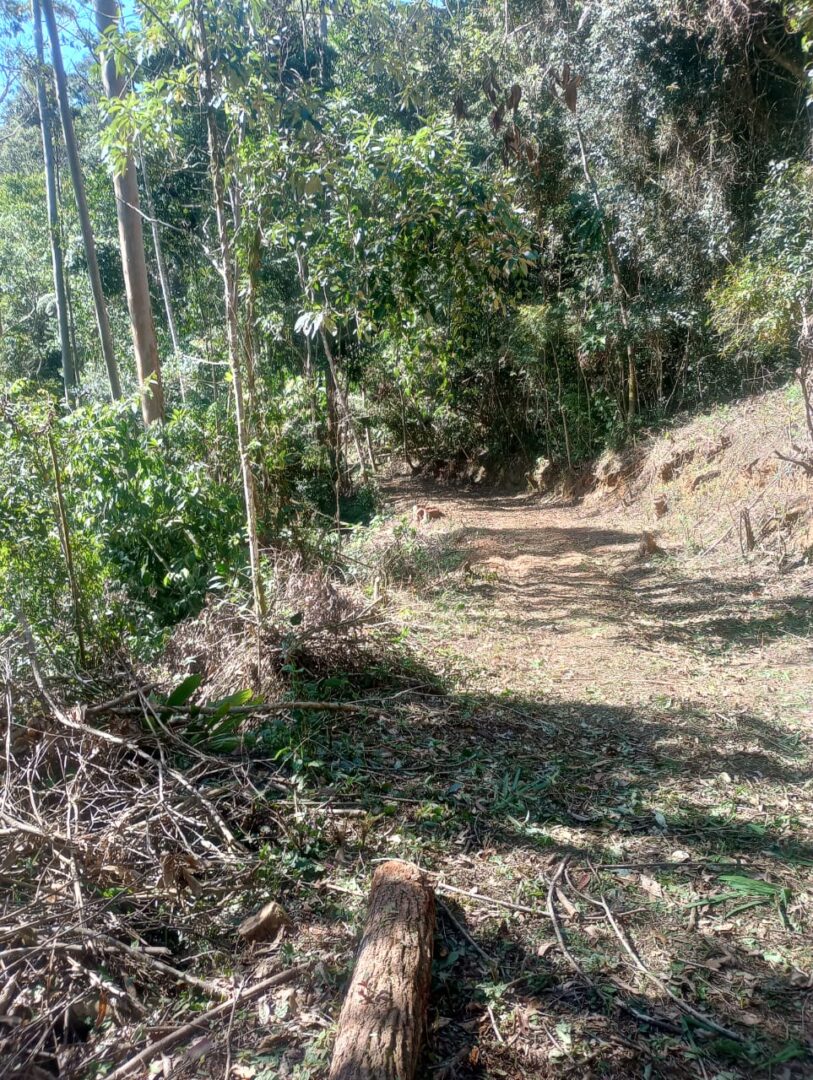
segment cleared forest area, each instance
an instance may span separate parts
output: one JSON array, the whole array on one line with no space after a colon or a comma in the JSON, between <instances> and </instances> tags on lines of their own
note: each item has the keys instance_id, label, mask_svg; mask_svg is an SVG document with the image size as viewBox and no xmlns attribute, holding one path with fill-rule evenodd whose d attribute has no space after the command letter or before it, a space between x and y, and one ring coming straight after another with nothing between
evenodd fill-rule
<instances>
[{"instance_id":1,"label":"cleared forest area","mask_svg":"<svg viewBox=\"0 0 813 1080\"><path fill-rule=\"evenodd\" d=\"M799 0L448 0L300 0L0 1L0 1072L16 1080L220 1077L224 1080L406 1080L553 1077L803 1080L813 1069L813 323L813 7Z\"/></svg>"}]
</instances>

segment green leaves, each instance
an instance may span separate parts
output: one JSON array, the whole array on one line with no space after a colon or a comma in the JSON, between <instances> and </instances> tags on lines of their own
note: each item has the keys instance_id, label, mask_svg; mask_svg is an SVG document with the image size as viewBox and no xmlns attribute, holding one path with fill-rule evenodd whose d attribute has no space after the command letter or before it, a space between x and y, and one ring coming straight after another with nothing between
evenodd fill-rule
<instances>
[{"instance_id":1,"label":"green leaves","mask_svg":"<svg viewBox=\"0 0 813 1080\"><path fill-rule=\"evenodd\" d=\"M706 906L710 907L726 904L734 904L726 913L732 917L753 907L768 903L775 904L784 924L788 926L787 907L793 896L789 888L764 880L736 874L725 874L719 876L718 880L729 890L693 903L688 907Z\"/></svg>"},{"instance_id":2,"label":"green leaves","mask_svg":"<svg viewBox=\"0 0 813 1080\"><path fill-rule=\"evenodd\" d=\"M262 705L262 698L254 695L250 689L243 689L218 700L188 707L189 719L183 729L183 737L189 744L203 748L211 752L229 753L240 745L242 738L239 732L245 708ZM196 674L188 677L170 694L165 703L167 709L175 710L170 714L175 719L201 684L202 677Z\"/></svg>"},{"instance_id":3,"label":"green leaves","mask_svg":"<svg viewBox=\"0 0 813 1080\"><path fill-rule=\"evenodd\" d=\"M234 708L250 705L256 705L261 704L262 699L254 696L252 690L244 689L226 697L216 702L211 703L210 707L214 710L212 717L212 721L216 721L225 716Z\"/></svg>"},{"instance_id":4,"label":"green leaves","mask_svg":"<svg viewBox=\"0 0 813 1080\"><path fill-rule=\"evenodd\" d=\"M168 697L165 704L170 707L177 707L185 705L200 685L202 680L202 676L198 674L193 674L184 679Z\"/></svg>"}]
</instances>

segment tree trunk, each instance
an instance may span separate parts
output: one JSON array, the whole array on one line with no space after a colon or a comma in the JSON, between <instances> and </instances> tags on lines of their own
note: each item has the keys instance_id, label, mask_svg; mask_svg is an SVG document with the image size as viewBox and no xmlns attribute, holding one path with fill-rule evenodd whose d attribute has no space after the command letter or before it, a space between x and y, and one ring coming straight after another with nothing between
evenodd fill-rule
<instances>
[{"instance_id":1,"label":"tree trunk","mask_svg":"<svg viewBox=\"0 0 813 1080\"><path fill-rule=\"evenodd\" d=\"M580 124L576 120L576 129L583 171L591 191L600 222L611 272L619 313L619 317L626 339L625 346L627 358L627 423L631 422L636 416L638 403L638 384L634 349L630 337L629 322L626 301L626 291L623 284L617 252L607 223L599 190L592 173Z\"/></svg>"},{"instance_id":2,"label":"tree trunk","mask_svg":"<svg viewBox=\"0 0 813 1080\"><path fill-rule=\"evenodd\" d=\"M262 620L266 612L265 594L261 577L254 482L251 468L240 359L240 341L237 311L237 286L236 271L226 214L225 189L221 156L220 139L214 105L214 85L203 18L199 10L196 18L199 32L202 107L206 114L210 167L221 257L229 360L233 384L238 442L246 515L252 585L257 620Z\"/></svg>"},{"instance_id":3,"label":"tree trunk","mask_svg":"<svg viewBox=\"0 0 813 1080\"><path fill-rule=\"evenodd\" d=\"M149 218L159 280L166 317L174 354L178 354L180 350L179 340L172 302L169 279L160 238L160 233L155 215L155 210L146 167L146 162L142 152L140 156L140 164L144 193L144 201L147 213Z\"/></svg>"},{"instance_id":4,"label":"tree trunk","mask_svg":"<svg viewBox=\"0 0 813 1080\"><path fill-rule=\"evenodd\" d=\"M154 323L152 314L134 155L129 152L122 172L113 177L124 280L133 338L144 422L147 426L164 418L164 400ZM96 25L102 37L101 65L103 86L108 99L122 98L126 91L124 78L118 73L114 51L105 40L110 35L117 35L120 15L117 0L95 0Z\"/></svg>"},{"instance_id":5,"label":"tree trunk","mask_svg":"<svg viewBox=\"0 0 813 1080\"><path fill-rule=\"evenodd\" d=\"M362 405L365 414L363 423L365 435L366 444L373 476L377 476L377 466L368 416L367 415L367 407L366 392L362 386L361 394L362 400Z\"/></svg>"},{"instance_id":6,"label":"tree trunk","mask_svg":"<svg viewBox=\"0 0 813 1080\"><path fill-rule=\"evenodd\" d=\"M40 7L39 0L32 0L33 29L37 63L36 84L42 141L46 188L46 197L50 242L65 396L66 403L71 404L77 381L75 360L72 352L68 319L68 306L65 282L59 219L59 207L57 193L50 110L43 81L44 61L44 50Z\"/></svg>"},{"instance_id":7,"label":"tree trunk","mask_svg":"<svg viewBox=\"0 0 813 1080\"><path fill-rule=\"evenodd\" d=\"M257 394L256 359L257 354L255 329L256 313L257 281L261 260L261 237L260 230L256 229L246 247L246 279L243 335L246 366L246 381L248 393L248 414L250 426L261 437L264 432L263 418L259 406ZM235 215L235 231L237 228L237 219Z\"/></svg>"},{"instance_id":8,"label":"tree trunk","mask_svg":"<svg viewBox=\"0 0 813 1080\"><path fill-rule=\"evenodd\" d=\"M81 668L86 667L86 657L84 640L81 595L75 571L69 525L62 487L58 458L52 432L49 427L47 434L47 439L53 472L59 534L68 575Z\"/></svg>"},{"instance_id":9,"label":"tree trunk","mask_svg":"<svg viewBox=\"0 0 813 1080\"><path fill-rule=\"evenodd\" d=\"M88 209L80 160L73 125L67 83L52 0L42 0L42 10L50 42L58 105L60 114L66 151L82 234L98 330L110 386L111 397L116 400L121 397L122 391L99 269L93 232Z\"/></svg>"},{"instance_id":10,"label":"tree trunk","mask_svg":"<svg viewBox=\"0 0 813 1080\"><path fill-rule=\"evenodd\" d=\"M343 414L350 431L359 461L362 476L365 482L369 479L367 467L353 417L350 409L348 397L339 382L332 352L327 335L324 330L320 329L320 335L328 366L330 376L332 380L338 400L341 405Z\"/></svg>"},{"instance_id":11,"label":"tree trunk","mask_svg":"<svg viewBox=\"0 0 813 1080\"><path fill-rule=\"evenodd\" d=\"M319 80L321 85L324 86L326 77L326 66L325 62L327 45L328 26L325 0L320 0L319 37Z\"/></svg>"},{"instance_id":12,"label":"tree trunk","mask_svg":"<svg viewBox=\"0 0 813 1080\"><path fill-rule=\"evenodd\" d=\"M80 352L77 344L75 319L71 280L70 276L66 274L64 278L65 292L67 308L71 356L74 362L74 371L78 385L80 379ZM55 172L57 204L61 207L63 198L61 176L58 160L55 159ZM62 220L60 216L60 227L59 234L61 247L64 252L65 246L65 235Z\"/></svg>"},{"instance_id":13,"label":"tree trunk","mask_svg":"<svg viewBox=\"0 0 813 1080\"><path fill-rule=\"evenodd\" d=\"M347 995L340 1015L329 1080L412 1080L416 1071L424 1030L430 987L435 911L434 893L420 870L412 864L395 860L381 864L374 874L365 929Z\"/></svg>"}]
</instances>

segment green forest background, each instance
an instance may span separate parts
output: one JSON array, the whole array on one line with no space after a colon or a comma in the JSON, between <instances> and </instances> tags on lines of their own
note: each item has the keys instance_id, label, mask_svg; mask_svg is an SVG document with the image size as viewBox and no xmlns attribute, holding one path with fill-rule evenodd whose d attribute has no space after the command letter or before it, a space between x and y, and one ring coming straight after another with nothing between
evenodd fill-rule
<instances>
[{"instance_id":1,"label":"green forest background","mask_svg":"<svg viewBox=\"0 0 813 1080\"><path fill-rule=\"evenodd\" d=\"M0 147L0 636L24 620L57 668L96 661L123 641L149 652L172 623L199 610L208 593L250 596L245 487L235 414L235 370L245 397L243 456L255 502L260 578L270 575L273 551L295 549L307 560L332 560L344 525L369 518L377 507L376 474L394 454L416 469L506 468L521 478L541 457L570 469L687 409L762 390L792 378L813 286L813 181L807 4L716 0L520 0L429 3L163 0L140 4L103 41L126 85L120 98L105 98L97 59L99 36L84 11L61 4L55 12L68 55L71 108L124 395L111 402L49 68L31 53L31 11L3 0ZM136 161L165 402L163 423L143 425L131 342L111 174ZM52 114L71 349L79 386L66 385L57 323L36 84L41 77ZM226 223L218 234L212 155L219 169ZM232 312L224 309L223 271L233 278ZM159 281L156 236L166 270L165 290ZM238 336L229 348L230 313Z\"/></svg>"}]
</instances>

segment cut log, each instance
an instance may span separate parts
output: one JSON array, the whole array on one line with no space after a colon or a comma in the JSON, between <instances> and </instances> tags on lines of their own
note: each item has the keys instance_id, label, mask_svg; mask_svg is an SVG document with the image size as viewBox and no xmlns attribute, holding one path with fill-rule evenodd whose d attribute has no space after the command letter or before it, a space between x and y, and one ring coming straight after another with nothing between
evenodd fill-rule
<instances>
[{"instance_id":1,"label":"cut log","mask_svg":"<svg viewBox=\"0 0 813 1080\"><path fill-rule=\"evenodd\" d=\"M373 877L367 919L352 978L340 1016L329 1080L413 1080L423 1039L430 986L435 914L434 893L421 870L410 863L394 860L380 865Z\"/></svg>"}]
</instances>

